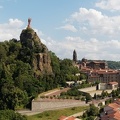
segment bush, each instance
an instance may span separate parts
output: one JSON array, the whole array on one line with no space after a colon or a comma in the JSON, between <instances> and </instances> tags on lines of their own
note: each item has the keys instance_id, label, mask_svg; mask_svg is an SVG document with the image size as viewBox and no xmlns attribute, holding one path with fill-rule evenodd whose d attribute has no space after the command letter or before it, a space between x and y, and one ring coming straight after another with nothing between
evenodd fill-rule
<instances>
[{"instance_id":1,"label":"bush","mask_svg":"<svg viewBox=\"0 0 120 120\"><path fill-rule=\"evenodd\" d=\"M85 97L83 97L82 96L81 101L85 101Z\"/></svg>"},{"instance_id":2,"label":"bush","mask_svg":"<svg viewBox=\"0 0 120 120\"><path fill-rule=\"evenodd\" d=\"M40 96L40 98L45 98L45 96Z\"/></svg>"},{"instance_id":3,"label":"bush","mask_svg":"<svg viewBox=\"0 0 120 120\"><path fill-rule=\"evenodd\" d=\"M102 106L103 104L101 101L98 105L98 106Z\"/></svg>"},{"instance_id":4,"label":"bush","mask_svg":"<svg viewBox=\"0 0 120 120\"><path fill-rule=\"evenodd\" d=\"M53 99L53 96L50 96L50 99Z\"/></svg>"},{"instance_id":5,"label":"bush","mask_svg":"<svg viewBox=\"0 0 120 120\"><path fill-rule=\"evenodd\" d=\"M74 107L72 108L71 109L71 110L75 110L77 108Z\"/></svg>"},{"instance_id":6,"label":"bush","mask_svg":"<svg viewBox=\"0 0 120 120\"><path fill-rule=\"evenodd\" d=\"M12 110L0 110L0 120L26 120L28 119L24 116L18 113L16 113Z\"/></svg>"},{"instance_id":7,"label":"bush","mask_svg":"<svg viewBox=\"0 0 120 120\"><path fill-rule=\"evenodd\" d=\"M94 120L96 118L94 116L90 116L85 119L87 120Z\"/></svg>"}]
</instances>

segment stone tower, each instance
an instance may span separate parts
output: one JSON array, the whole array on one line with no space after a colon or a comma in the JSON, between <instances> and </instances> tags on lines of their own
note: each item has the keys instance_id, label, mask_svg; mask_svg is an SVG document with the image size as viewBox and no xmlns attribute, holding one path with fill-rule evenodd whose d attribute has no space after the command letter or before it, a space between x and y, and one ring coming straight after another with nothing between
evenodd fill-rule
<instances>
[{"instance_id":1,"label":"stone tower","mask_svg":"<svg viewBox=\"0 0 120 120\"><path fill-rule=\"evenodd\" d=\"M76 64L77 60L77 54L75 50L73 52L73 60Z\"/></svg>"}]
</instances>

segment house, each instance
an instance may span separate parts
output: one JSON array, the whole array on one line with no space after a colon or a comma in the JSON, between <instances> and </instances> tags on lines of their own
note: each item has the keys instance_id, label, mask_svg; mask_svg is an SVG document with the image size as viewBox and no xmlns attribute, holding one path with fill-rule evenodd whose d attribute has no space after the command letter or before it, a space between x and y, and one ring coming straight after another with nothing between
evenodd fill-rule
<instances>
[{"instance_id":1,"label":"house","mask_svg":"<svg viewBox=\"0 0 120 120\"><path fill-rule=\"evenodd\" d=\"M107 63L104 61L96 60L90 61L86 61L88 60L84 58L80 61L82 62L77 63L79 64L79 68L81 72L82 73L83 73L87 75L87 81L93 83L100 81L98 82L102 83L106 83L108 84L110 82L118 82L118 86L120 86L120 70L117 70L109 69ZM113 87L114 89L114 84Z\"/></svg>"},{"instance_id":2,"label":"house","mask_svg":"<svg viewBox=\"0 0 120 120\"><path fill-rule=\"evenodd\" d=\"M100 120L120 120L120 99L119 99L117 100L116 100L112 103L111 103L108 105L104 107L104 112L100 114Z\"/></svg>"},{"instance_id":3,"label":"house","mask_svg":"<svg viewBox=\"0 0 120 120\"><path fill-rule=\"evenodd\" d=\"M57 120L81 120L77 118L76 118L72 116L66 117L67 116L62 116Z\"/></svg>"},{"instance_id":4,"label":"house","mask_svg":"<svg viewBox=\"0 0 120 120\"><path fill-rule=\"evenodd\" d=\"M107 83L99 83L97 88L99 89L97 90L104 90L108 89L115 90L118 88L118 82L111 82Z\"/></svg>"}]
</instances>

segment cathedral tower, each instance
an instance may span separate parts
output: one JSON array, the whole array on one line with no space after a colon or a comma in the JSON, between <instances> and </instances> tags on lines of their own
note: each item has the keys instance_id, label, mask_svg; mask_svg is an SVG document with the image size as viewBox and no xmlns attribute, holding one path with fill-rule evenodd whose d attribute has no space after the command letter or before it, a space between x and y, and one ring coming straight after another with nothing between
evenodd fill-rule
<instances>
[{"instance_id":1,"label":"cathedral tower","mask_svg":"<svg viewBox=\"0 0 120 120\"><path fill-rule=\"evenodd\" d=\"M73 60L76 64L77 60L77 54L75 50L73 52Z\"/></svg>"}]
</instances>

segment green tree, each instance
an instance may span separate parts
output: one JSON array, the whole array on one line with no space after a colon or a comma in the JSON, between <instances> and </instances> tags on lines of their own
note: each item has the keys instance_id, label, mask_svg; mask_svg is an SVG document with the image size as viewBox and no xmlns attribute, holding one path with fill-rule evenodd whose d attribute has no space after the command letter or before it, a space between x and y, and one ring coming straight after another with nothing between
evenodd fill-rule
<instances>
[{"instance_id":1,"label":"green tree","mask_svg":"<svg viewBox=\"0 0 120 120\"><path fill-rule=\"evenodd\" d=\"M86 95L86 103L92 100L92 96L88 93Z\"/></svg>"},{"instance_id":2,"label":"green tree","mask_svg":"<svg viewBox=\"0 0 120 120\"><path fill-rule=\"evenodd\" d=\"M94 120L96 118L94 116L90 116L85 119L87 120Z\"/></svg>"},{"instance_id":3,"label":"green tree","mask_svg":"<svg viewBox=\"0 0 120 120\"><path fill-rule=\"evenodd\" d=\"M15 113L14 111L10 110L0 110L0 120L26 120L28 119L24 116L19 114L20 113Z\"/></svg>"},{"instance_id":4,"label":"green tree","mask_svg":"<svg viewBox=\"0 0 120 120\"><path fill-rule=\"evenodd\" d=\"M103 90L101 94L102 99L103 98L107 96L107 93Z\"/></svg>"},{"instance_id":5,"label":"green tree","mask_svg":"<svg viewBox=\"0 0 120 120\"><path fill-rule=\"evenodd\" d=\"M89 109L87 113L88 113L88 116L97 116L99 113L99 109L93 104L91 104Z\"/></svg>"},{"instance_id":6,"label":"green tree","mask_svg":"<svg viewBox=\"0 0 120 120\"><path fill-rule=\"evenodd\" d=\"M13 110L18 106L22 105L26 105L28 101L28 97L26 92L19 89L20 88L15 87L11 84L8 84L6 83L2 86L0 96L1 96L0 101L0 105L1 107L0 108L3 109L13 109Z\"/></svg>"},{"instance_id":7,"label":"green tree","mask_svg":"<svg viewBox=\"0 0 120 120\"><path fill-rule=\"evenodd\" d=\"M99 111L99 109L97 107L96 108L94 104L90 104L90 108L83 114L82 118L85 118L85 120L94 120L97 115L98 117Z\"/></svg>"},{"instance_id":8,"label":"green tree","mask_svg":"<svg viewBox=\"0 0 120 120\"><path fill-rule=\"evenodd\" d=\"M49 53L51 58L51 62L53 73L56 74L60 73L60 62L59 58L55 55L55 52L54 54L51 50Z\"/></svg>"},{"instance_id":9,"label":"green tree","mask_svg":"<svg viewBox=\"0 0 120 120\"><path fill-rule=\"evenodd\" d=\"M7 53L5 49L1 43L0 45L0 61L1 63L4 59L5 61L6 56L6 52Z\"/></svg>"},{"instance_id":10,"label":"green tree","mask_svg":"<svg viewBox=\"0 0 120 120\"><path fill-rule=\"evenodd\" d=\"M94 99L97 99L97 96L95 92L94 97Z\"/></svg>"},{"instance_id":11,"label":"green tree","mask_svg":"<svg viewBox=\"0 0 120 120\"><path fill-rule=\"evenodd\" d=\"M86 79L87 77L85 74L81 73L80 76L80 80Z\"/></svg>"},{"instance_id":12,"label":"green tree","mask_svg":"<svg viewBox=\"0 0 120 120\"><path fill-rule=\"evenodd\" d=\"M114 90L112 90L111 95L112 93L112 97L116 97L116 91Z\"/></svg>"}]
</instances>

